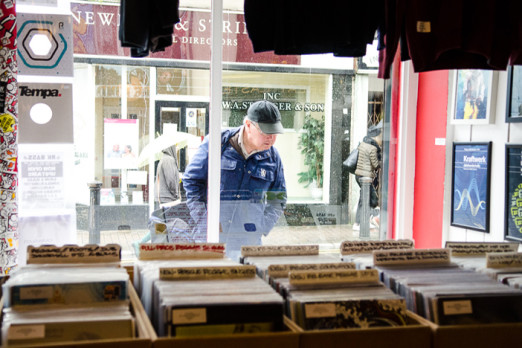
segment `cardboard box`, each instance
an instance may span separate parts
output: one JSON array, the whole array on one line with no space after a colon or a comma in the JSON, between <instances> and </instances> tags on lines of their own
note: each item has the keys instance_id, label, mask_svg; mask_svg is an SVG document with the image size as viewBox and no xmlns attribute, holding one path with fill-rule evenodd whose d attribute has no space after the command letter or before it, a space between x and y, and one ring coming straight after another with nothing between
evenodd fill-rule
<instances>
[{"instance_id":1,"label":"cardboard box","mask_svg":"<svg viewBox=\"0 0 522 348\"><path fill-rule=\"evenodd\" d=\"M522 332L522 323L506 323L484 324L456 325L439 326L428 320L421 318L424 323L429 326L432 331L432 348L463 348L467 347L480 348L505 347L520 347L521 343L520 332Z\"/></svg>"},{"instance_id":2,"label":"cardboard box","mask_svg":"<svg viewBox=\"0 0 522 348\"><path fill-rule=\"evenodd\" d=\"M178 348L199 348L203 347L222 348L240 347L257 348L299 348L299 333L287 326L288 331L268 333L243 334L211 336L206 336L185 338L167 337L153 338L153 348L159 348L175 347ZM287 320L285 317L285 324L287 324Z\"/></svg>"},{"instance_id":3,"label":"cardboard box","mask_svg":"<svg viewBox=\"0 0 522 348\"><path fill-rule=\"evenodd\" d=\"M65 342L44 344L24 345L24 347L50 347L63 348L67 347L90 348L111 348L116 347L139 348L148 348L152 347L152 338L151 333L155 336L154 331L148 319L141 303L132 285L130 285L129 289L130 303L131 307L130 309L135 318L136 338L114 339L107 339L92 341L85 341Z\"/></svg>"},{"instance_id":4,"label":"cardboard box","mask_svg":"<svg viewBox=\"0 0 522 348\"><path fill-rule=\"evenodd\" d=\"M398 327L379 327L364 329L356 328L348 329L301 331L299 348L309 348L326 347L330 348L363 347L375 347L384 348L388 347L407 348L431 348L432 334L430 327L425 323L421 323L418 316L408 310L408 316L411 322L409 325Z\"/></svg>"}]
</instances>

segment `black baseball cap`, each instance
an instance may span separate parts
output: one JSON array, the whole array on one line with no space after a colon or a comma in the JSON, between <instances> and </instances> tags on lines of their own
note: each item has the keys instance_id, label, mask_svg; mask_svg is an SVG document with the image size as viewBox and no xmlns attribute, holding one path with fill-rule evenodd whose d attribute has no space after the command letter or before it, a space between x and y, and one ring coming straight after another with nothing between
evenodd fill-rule
<instances>
[{"instance_id":1,"label":"black baseball cap","mask_svg":"<svg viewBox=\"0 0 522 348\"><path fill-rule=\"evenodd\" d=\"M277 107L272 103L265 100L261 100L251 104L247 112L247 118L252 121L257 123L263 133L268 134L280 134L284 132L284 129L281 123L281 116L279 111Z\"/></svg>"}]
</instances>

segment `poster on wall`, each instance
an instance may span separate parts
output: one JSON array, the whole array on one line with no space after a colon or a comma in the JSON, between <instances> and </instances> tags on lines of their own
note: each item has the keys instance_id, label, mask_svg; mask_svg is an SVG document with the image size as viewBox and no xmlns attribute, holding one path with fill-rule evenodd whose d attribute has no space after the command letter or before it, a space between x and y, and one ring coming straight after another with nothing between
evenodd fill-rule
<instances>
[{"instance_id":1,"label":"poster on wall","mask_svg":"<svg viewBox=\"0 0 522 348\"><path fill-rule=\"evenodd\" d=\"M25 145L20 145L19 198L19 206L27 213L30 209L33 212L37 210L63 210L71 207L68 197L66 187L65 165L67 159L64 151L48 149L40 145L29 146Z\"/></svg>"},{"instance_id":2,"label":"poster on wall","mask_svg":"<svg viewBox=\"0 0 522 348\"><path fill-rule=\"evenodd\" d=\"M451 224L453 226L489 233L490 172L491 152L492 142L485 143L453 143L452 187Z\"/></svg>"},{"instance_id":3,"label":"poster on wall","mask_svg":"<svg viewBox=\"0 0 522 348\"><path fill-rule=\"evenodd\" d=\"M139 124L137 119L104 119L104 169L136 169L138 165L137 157L139 141Z\"/></svg>"},{"instance_id":4,"label":"poster on wall","mask_svg":"<svg viewBox=\"0 0 522 348\"><path fill-rule=\"evenodd\" d=\"M506 118L506 122L522 122L522 66L512 66L508 68L507 89Z\"/></svg>"},{"instance_id":5,"label":"poster on wall","mask_svg":"<svg viewBox=\"0 0 522 348\"><path fill-rule=\"evenodd\" d=\"M506 167L505 190L505 239L511 240L522 241L522 144L506 144Z\"/></svg>"},{"instance_id":6,"label":"poster on wall","mask_svg":"<svg viewBox=\"0 0 522 348\"><path fill-rule=\"evenodd\" d=\"M468 125L481 124L488 124L493 122L492 111L493 99L492 94L496 80L496 75L490 70L466 69L468 70L457 70L454 85L454 93L455 97L452 104L452 116L451 123L456 124L464 124Z\"/></svg>"}]
</instances>

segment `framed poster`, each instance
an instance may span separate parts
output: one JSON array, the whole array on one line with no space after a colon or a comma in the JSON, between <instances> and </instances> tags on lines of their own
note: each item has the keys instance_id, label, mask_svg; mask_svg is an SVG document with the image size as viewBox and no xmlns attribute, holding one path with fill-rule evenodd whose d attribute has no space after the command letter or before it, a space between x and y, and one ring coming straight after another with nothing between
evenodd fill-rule
<instances>
[{"instance_id":1,"label":"framed poster","mask_svg":"<svg viewBox=\"0 0 522 348\"><path fill-rule=\"evenodd\" d=\"M505 222L504 226L505 230L505 239L511 240L522 241L522 144L506 144L506 161L505 196Z\"/></svg>"},{"instance_id":2,"label":"framed poster","mask_svg":"<svg viewBox=\"0 0 522 348\"><path fill-rule=\"evenodd\" d=\"M492 142L485 143L453 143L452 187L451 225L488 233L489 229L490 175L491 152Z\"/></svg>"},{"instance_id":3,"label":"framed poster","mask_svg":"<svg viewBox=\"0 0 522 348\"><path fill-rule=\"evenodd\" d=\"M522 66L510 66L508 69L508 86L507 90L506 113L506 122L522 122Z\"/></svg>"},{"instance_id":4,"label":"framed poster","mask_svg":"<svg viewBox=\"0 0 522 348\"><path fill-rule=\"evenodd\" d=\"M139 120L135 119L118 119L106 118L104 121L104 169L134 169L138 168L137 154L139 147Z\"/></svg>"},{"instance_id":5,"label":"framed poster","mask_svg":"<svg viewBox=\"0 0 522 348\"><path fill-rule=\"evenodd\" d=\"M492 101L493 81L494 73L490 70L485 70L467 69L465 70L457 70L454 83L454 98L452 106L452 118L451 123L456 124L476 125L483 124L488 124L492 122Z\"/></svg>"}]
</instances>

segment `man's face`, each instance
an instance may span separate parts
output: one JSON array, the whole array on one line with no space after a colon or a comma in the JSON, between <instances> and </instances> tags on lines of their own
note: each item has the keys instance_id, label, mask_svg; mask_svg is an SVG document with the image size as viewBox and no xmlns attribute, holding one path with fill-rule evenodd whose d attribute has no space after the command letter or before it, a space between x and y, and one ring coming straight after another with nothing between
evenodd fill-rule
<instances>
[{"instance_id":1,"label":"man's face","mask_svg":"<svg viewBox=\"0 0 522 348\"><path fill-rule=\"evenodd\" d=\"M251 121L247 121L247 126L246 128L248 133L248 137L250 142L254 149L262 151L267 150L272 146L273 146L277 138L277 134L267 134L263 133L257 124Z\"/></svg>"}]
</instances>

